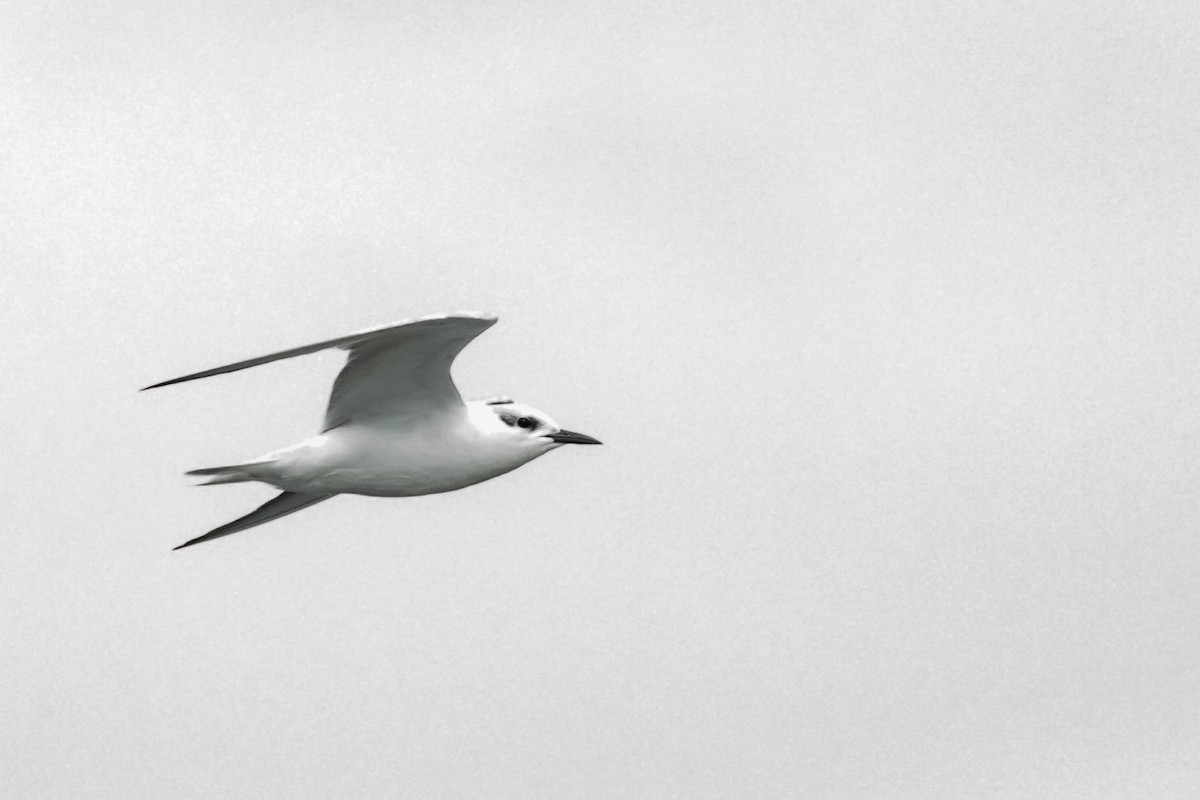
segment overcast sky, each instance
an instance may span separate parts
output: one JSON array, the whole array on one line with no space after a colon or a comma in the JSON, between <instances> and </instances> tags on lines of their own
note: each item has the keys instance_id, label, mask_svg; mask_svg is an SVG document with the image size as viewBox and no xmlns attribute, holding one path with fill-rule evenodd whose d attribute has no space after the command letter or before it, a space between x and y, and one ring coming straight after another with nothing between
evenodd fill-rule
<instances>
[{"instance_id":1,"label":"overcast sky","mask_svg":"<svg viewBox=\"0 0 1200 800\"><path fill-rule=\"evenodd\" d=\"M1200 791L1200 466L1200 80L1200 14L1193 3L904 2L871 9L832 2L145 2L6 3L0 11L0 440L3 444L0 580L0 795L25 798L965 798L1192 798ZM458 492L416 499L340 498L248 532L174 553L170 548L248 511L273 493L259 485L191 489L181 472L253 457L315 433L340 356L332 352L139 395L140 385L399 319L460 309L496 312L501 321L462 353L454 374L465 396L509 394L606 443L603 448L565 448L499 479Z\"/></svg>"}]
</instances>

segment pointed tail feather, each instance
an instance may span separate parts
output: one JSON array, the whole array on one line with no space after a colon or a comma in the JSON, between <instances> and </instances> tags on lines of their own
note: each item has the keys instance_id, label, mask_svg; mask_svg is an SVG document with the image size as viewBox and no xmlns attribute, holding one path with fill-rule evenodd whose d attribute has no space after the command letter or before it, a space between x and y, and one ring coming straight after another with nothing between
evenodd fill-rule
<instances>
[{"instance_id":1,"label":"pointed tail feather","mask_svg":"<svg viewBox=\"0 0 1200 800\"><path fill-rule=\"evenodd\" d=\"M196 485L213 485L252 481L257 479L252 473L251 468L265 464L270 463L269 459L240 464L191 470L184 474L191 476L211 476L211 479Z\"/></svg>"},{"instance_id":2,"label":"pointed tail feather","mask_svg":"<svg viewBox=\"0 0 1200 800\"><path fill-rule=\"evenodd\" d=\"M245 465L230 465L226 466L189 470L184 474L198 476L215 475L232 470L236 470L241 468Z\"/></svg>"},{"instance_id":3,"label":"pointed tail feather","mask_svg":"<svg viewBox=\"0 0 1200 800\"><path fill-rule=\"evenodd\" d=\"M244 516L212 530L205 534L172 549L176 550L245 530L300 510L330 498L334 495L296 493L286 491Z\"/></svg>"}]
</instances>

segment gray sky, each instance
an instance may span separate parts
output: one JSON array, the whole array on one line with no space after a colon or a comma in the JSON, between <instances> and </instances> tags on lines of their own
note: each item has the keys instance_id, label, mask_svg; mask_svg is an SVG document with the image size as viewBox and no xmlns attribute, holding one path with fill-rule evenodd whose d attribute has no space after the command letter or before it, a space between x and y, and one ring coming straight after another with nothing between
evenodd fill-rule
<instances>
[{"instance_id":1,"label":"gray sky","mask_svg":"<svg viewBox=\"0 0 1200 800\"><path fill-rule=\"evenodd\" d=\"M1200 442L1200 81L1200 14L1192 3L902 3L871 9L838 3L294 2L6 4L0 15L0 209L3 479L0 642L0 795L27 798L1192 798L1200 788L1198 450ZM502 320L459 358L456 380L469 397L506 392L607 445L562 450L500 479L453 494L406 500L343 497L259 529L174 554L170 548L263 502L267 487L189 488L180 472L257 455L313 433L341 358L329 353L142 395L142 384L393 320L458 309L494 311Z\"/></svg>"}]
</instances>

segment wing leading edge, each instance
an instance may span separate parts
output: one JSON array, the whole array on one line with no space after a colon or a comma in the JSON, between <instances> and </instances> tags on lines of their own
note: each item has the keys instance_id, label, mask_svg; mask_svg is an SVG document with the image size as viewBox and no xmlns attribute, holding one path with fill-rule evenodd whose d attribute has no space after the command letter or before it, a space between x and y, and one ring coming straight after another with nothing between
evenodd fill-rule
<instances>
[{"instance_id":1,"label":"wing leading edge","mask_svg":"<svg viewBox=\"0 0 1200 800\"><path fill-rule=\"evenodd\" d=\"M142 391L233 372L276 361L308 354L331 348L341 348L353 351L358 347L375 343L382 343L390 339L401 341L415 337L407 335L449 327L457 331L474 329L473 333L454 351L456 355L466 343L495 323L498 318L492 315L469 312L459 312L451 315L438 315L403 321L367 329L343 336L258 357L186 375L143 387Z\"/></svg>"}]
</instances>

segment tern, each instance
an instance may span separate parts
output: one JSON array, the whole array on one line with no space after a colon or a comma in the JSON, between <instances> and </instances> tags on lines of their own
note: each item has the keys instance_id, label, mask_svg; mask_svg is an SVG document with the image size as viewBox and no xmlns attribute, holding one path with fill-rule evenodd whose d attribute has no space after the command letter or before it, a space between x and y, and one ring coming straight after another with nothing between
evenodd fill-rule
<instances>
[{"instance_id":1,"label":"tern","mask_svg":"<svg viewBox=\"0 0 1200 800\"><path fill-rule=\"evenodd\" d=\"M248 514L177 546L176 550L252 528L342 494L400 497L453 491L502 475L566 444L602 444L595 438L560 428L548 415L504 397L464 402L451 378L450 367L461 349L498 320L492 315L461 312L393 323L160 382L143 388L151 389L245 369L330 348L348 350L348 360L334 382L321 432L310 439L246 462L191 471L186 474L209 478L203 485L258 481L282 489L282 493Z\"/></svg>"}]
</instances>

